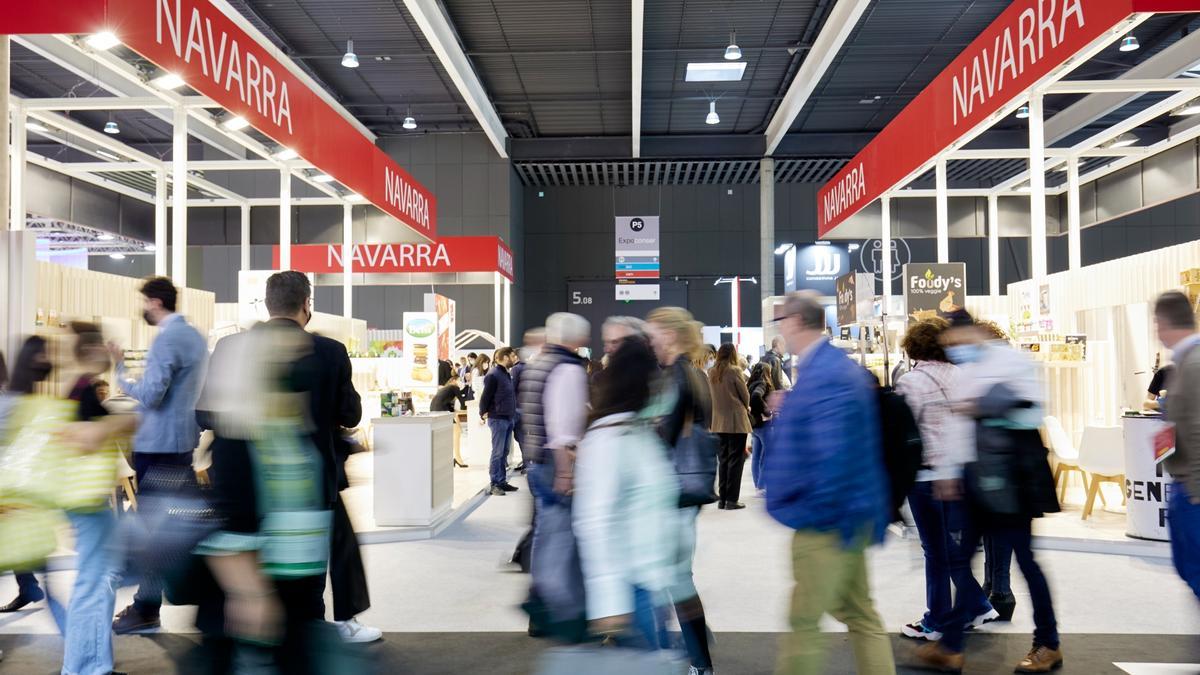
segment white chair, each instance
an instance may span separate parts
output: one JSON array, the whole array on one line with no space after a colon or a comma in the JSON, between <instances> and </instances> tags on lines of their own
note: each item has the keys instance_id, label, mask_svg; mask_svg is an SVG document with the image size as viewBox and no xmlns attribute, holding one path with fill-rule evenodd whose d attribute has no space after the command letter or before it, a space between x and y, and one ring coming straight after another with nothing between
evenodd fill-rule
<instances>
[{"instance_id":1,"label":"white chair","mask_svg":"<svg viewBox=\"0 0 1200 675\"><path fill-rule=\"evenodd\" d=\"M1116 483L1122 491L1124 504L1125 485L1124 446L1123 428L1119 427L1109 427L1089 426L1084 429L1079 451L1079 467L1089 474L1090 482L1087 499L1085 503L1082 518L1085 520L1091 515L1097 495L1107 505L1100 488L1101 483Z\"/></svg>"},{"instance_id":2,"label":"white chair","mask_svg":"<svg viewBox=\"0 0 1200 675\"><path fill-rule=\"evenodd\" d=\"M1044 426L1049 446L1055 457L1056 463L1054 471L1055 486L1059 489L1059 503L1064 503L1070 475L1073 471L1080 475L1085 493L1088 489L1088 483L1086 473L1079 467L1079 452L1074 446L1058 418L1048 415L1044 420Z\"/></svg>"}]
</instances>

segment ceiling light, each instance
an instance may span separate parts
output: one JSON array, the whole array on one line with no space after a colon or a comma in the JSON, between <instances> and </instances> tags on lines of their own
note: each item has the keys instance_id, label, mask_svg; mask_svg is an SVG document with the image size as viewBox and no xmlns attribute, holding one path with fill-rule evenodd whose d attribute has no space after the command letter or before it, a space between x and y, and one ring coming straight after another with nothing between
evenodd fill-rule
<instances>
[{"instance_id":1,"label":"ceiling light","mask_svg":"<svg viewBox=\"0 0 1200 675\"><path fill-rule=\"evenodd\" d=\"M282 148L273 155L276 159L285 161L298 158L298 153L294 150L290 148Z\"/></svg>"},{"instance_id":2,"label":"ceiling light","mask_svg":"<svg viewBox=\"0 0 1200 675\"><path fill-rule=\"evenodd\" d=\"M316 175L312 177L312 180L319 183L329 183L335 180L332 176L324 173Z\"/></svg>"},{"instance_id":3,"label":"ceiling light","mask_svg":"<svg viewBox=\"0 0 1200 675\"><path fill-rule=\"evenodd\" d=\"M152 80L151 83L157 87L166 90L171 90L176 89L186 84L182 77L173 73L166 73Z\"/></svg>"},{"instance_id":4,"label":"ceiling light","mask_svg":"<svg viewBox=\"0 0 1200 675\"><path fill-rule=\"evenodd\" d=\"M404 118L402 125L403 129L412 130L417 128L417 124L414 118L410 115Z\"/></svg>"},{"instance_id":5,"label":"ceiling light","mask_svg":"<svg viewBox=\"0 0 1200 675\"><path fill-rule=\"evenodd\" d=\"M1126 132L1109 142L1107 147L1112 148L1121 148L1136 145L1140 139L1134 134L1130 132Z\"/></svg>"},{"instance_id":6,"label":"ceiling light","mask_svg":"<svg viewBox=\"0 0 1200 675\"><path fill-rule=\"evenodd\" d=\"M250 124L244 117L238 116L233 116L223 122L222 125L225 129L233 131L244 129Z\"/></svg>"},{"instance_id":7,"label":"ceiling light","mask_svg":"<svg viewBox=\"0 0 1200 675\"><path fill-rule=\"evenodd\" d=\"M351 193L345 196L345 200L351 202L359 202L364 200L363 196L357 193Z\"/></svg>"},{"instance_id":8,"label":"ceiling light","mask_svg":"<svg viewBox=\"0 0 1200 675\"><path fill-rule=\"evenodd\" d=\"M1197 99L1176 109L1171 112L1171 116L1186 116L1200 114L1200 99Z\"/></svg>"},{"instance_id":9,"label":"ceiling light","mask_svg":"<svg viewBox=\"0 0 1200 675\"><path fill-rule=\"evenodd\" d=\"M104 149L97 149L96 154L109 159L116 161L120 161L123 159L118 155L108 151Z\"/></svg>"},{"instance_id":10,"label":"ceiling light","mask_svg":"<svg viewBox=\"0 0 1200 675\"><path fill-rule=\"evenodd\" d=\"M1016 113L1016 119L1028 119L1030 116L1030 109L1028 105L1023 106L1019 107Z\"/></svg>"},{"instance_id":11,"label":"ceiling light","mask_svg":"<svg viewBox=\"0 0 1200 675\"><path fill-rule=\"evenodd\" d=\"M147 244L143 247L146 252L155 252L156 250L156 245L154 244Z\"/></svg>"},{"instance_id":12,"label":"ceiling light","mask_svg":"<svg viewBox=\"0 0 1200 675\"><path fill-rule=\"evenodd\" d=\"M708 115L706 116L705 123L709 125L716 125L720 123L720 119L718 114L715 109L715 101L710 101L710 109Z\"/></svg>"},{"instance_id":13,"label":"ceiling light","mask_svg":"<svg viewBox=\"0 0 1200 675\"><path fill-rule=\"evenodd\" d=\"M1120 44L1119 51L1124 52L1130 52L1138 50L1140 46L1138 39L1134 35L1129 35L1121 40Z\"/></svg>"},{"instance_id":14,"label":"ceiling light","mask_svg":"<svg viewBox=\"0 0 1200 675\"><path fill-rule=\"evenodd\" d=\"M774 252L777 255L781 255L785 253L790 249L794 247L794 244L790 243L785 243L779 245Z\"/></svg>"},{"instance_id":15,"label":"ceiling light","mask_svg":"<svg viewBox=\"0 0 1200 675\"><path fill-rule=\"evenodd\" d=\"M27 130L41 133L49 133L49 129L37 122L33 121L28 121L25 123L25 127Z\"/></svg>"},{"instance_id":16,"label":"ceiling light","mask_svg":"<svg viewBox=\"0 0 1200 675\"><path fill-rule=\"evenodd\" d=\"M84 41L87 46L93 49L104 51L121 44L119 39L111 31L105 31L93 34L87 37Z\"/></svg>"},{"instance_id":17,"label":"ceiling light","mask_svg":"<svg viewBox=\"0 0 1200 675\"><path fill-rule=\"evenodd\" d=\"M729 61L735 61L741 59L742 55L742 51L736 42L736 33L735 31L730 34L730 42L724 53L724 58Z\"/></svg>"},{"instance_id":18,"label":"ceiling light","mask_svg":"<svg viewBox=\"0 0 1200 675\"><path fill-rule=\"evenodd\" d=\"M114 235L107 233L102 233L97 236L98 241L110 241L114 239Z\"/></svg>"},{"instance_id":19,"label":"ceiling light","mask_svg":"<svg viewBox=\"0 0 1200 675\"><path fill-rule=\"evenodd\" d=\"M357 56L354 52L354 45L353 40L348 40L346 52L342 58L341 65L348 68L359 68L359 61Z\"/></svg>"},{"instance_id":20,"label":"ceiling light","mask_svg":"<svg viewBox=\"0 0 1200 675\"><path fill-rule=\"evenodd\" d=\"M110 119L105 125L103 129L104 133L112 135L120 134L120 129L118 125L115 121Z\"/></svg>"},{"instance_id":21,"label":"ceiling light","mask_svg":"<svg viewBox=\"0 0 1200 675\"><path fill-rule=\"evenodd\" d=\"M126 256L122 253L109 253L109 257L114 260L124 260Z\"/></svg>"},{"instance_id":22,"label":"ceiling light","mask_svg":"<svg viewBox=\"0 0 1200 675\"><path fill-rule=\"evenodd\" d=\"M717 62L687 63L685 81L694 82L740 81L743 77L746 64L743 60L736 62Z\"/></svg>"}]
</instances>

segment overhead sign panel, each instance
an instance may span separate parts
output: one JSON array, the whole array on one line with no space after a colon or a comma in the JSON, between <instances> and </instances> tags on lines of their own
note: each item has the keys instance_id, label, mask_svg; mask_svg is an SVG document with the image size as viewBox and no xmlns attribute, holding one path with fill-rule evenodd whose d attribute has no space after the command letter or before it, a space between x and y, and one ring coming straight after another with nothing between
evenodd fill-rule
<instances>
[{"instance_id":1,"label":"overhead sign panel","mask_svg":"<svg viewBox=\"0 0 1200 675\"><path fill-rule=\"evenodd\" d=\"M660 224L658 216L627 216L615 218L615 274L616 280L615 299L620 300L658 300L660 296L659 282L661 275L660 250Z\"/></svg>"},{"instance_id":2,"label":"overhead sign panel","mask_svg":"<svg viewBox=\"0 0 1200 675\"><path fill-rule=\"evenodd\" d=\"M818 193L818 233L822 237L945 150L989 120L991 116L1027 96L1027 91L1101 38L1110 38L1123 32L1124 22L1137 12L1200 12L1200 0L1016 0Z\"/></svg>"},{"instance_id":3,"label":"overhead sign panel","mask_svg":"<svg viewBox=\"0 0 1200 675\"><path fill-rule=\"evenodd\" d=\"M54 2L17 3L0 14L0 33L97 33L109 30L124 44L163 69L183 78L189 87L210 98L235 115L243 116L254 128L288 148L421 235L432 238L436 235L436 200L432 194L282 63L287 58L272 45L259 43L211 0L58 0Z\"/></svg>"},{"instance_id":4,"label":"overhead sign panel","mask_svg":"<svg viewBox=\"0 0 1200 675\"><path fill-rule=\"evenodd\" d=\"M358 244L353 247L352 272L377 274L418 273L498 272L510 280L514 278L513 255L503 241L493 236L447 237L427 243ZM292 269L303 272L321 274L341 273L344 268L342 244L312 244L291 246ZM274 265L278 268L279 246L274 246Z\"/></svg>"}]
</instances>

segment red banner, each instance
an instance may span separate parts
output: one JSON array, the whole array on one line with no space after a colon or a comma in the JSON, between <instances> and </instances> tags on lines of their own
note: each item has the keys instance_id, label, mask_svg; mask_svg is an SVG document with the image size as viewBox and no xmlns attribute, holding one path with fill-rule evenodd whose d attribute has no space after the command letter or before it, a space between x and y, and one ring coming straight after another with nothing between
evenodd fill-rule
<instances>
[{"instance_id":1,"label":"red banner","mask_svg":"<svg viewBox=\"0 0 1200 675\"><path fill-rule=\"evenodd\" d=\"M0 13L0 33L95 33L109 30L125 45L162 68L183 78L188 86L250 122L253 127L288 148L418 233L432 239L436 233L436 201L434 196L280 62L283 57L274 46L260 44L208 0L55 0L46 2L19 2Z\"/></svg>"},{"instance_id":2,"label":"red banner","mask_svg":"<svg viewBox=\"0 0 1200 675\"><path fill-rule=\"evenodd\" d=\"M473 237L448 237L426 243L358 244L353 247L352 273L401 273L497 272L509 279L513 279L513 259L511 251L498 237L490 236ZM338 244L314 244L291 246L292 269L305 273L328 274L343 272L342 246ZM275 245L273 256L276 269L279 262L279 247Z\"/></svg>"},{"instance_id":3,"label":"red banner","mask_svg":"<svg viewBox=\"0 0 1200 675\"><path fill-rule=\"evenodd\" d=\"M1027 95L1028 90L1049 74L1138 11L1200 11L1200 0L1016 0L818 193L818 232L823 236L987 120L998 111Z\"/></svg>"}]
</instances>

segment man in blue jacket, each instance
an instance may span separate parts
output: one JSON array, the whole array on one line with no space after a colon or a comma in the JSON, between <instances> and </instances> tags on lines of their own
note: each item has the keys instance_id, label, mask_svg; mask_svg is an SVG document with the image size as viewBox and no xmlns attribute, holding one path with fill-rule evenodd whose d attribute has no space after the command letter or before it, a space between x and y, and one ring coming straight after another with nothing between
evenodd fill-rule
<instances>
[{"instance_id":1,"label":"man in blue jacket","mask_svg":"<svg viewBox=\"0 0 1200 675\"><path fill-rule=\"evenodd\" d=\"M479 405L480 417L486 421L490 429L492 449L490 460L490 494L498 496L520 489L507 482L507 463L517 411L514 385L509 371L517 362L516 352L510 347L503 347L495 352L493 368L486 375Z\"/></svg>"},{"instance_id":2,"label":"man in blue jacket","mask_svg":"<svg viewBox=\"0 0 1200 675\"><path fill-rule=\"evenodd\" d=\"M192 457L199 440L200 430L196 420L195 409L203 380L207 355L207 341L176 310L178 292L171 280L163 277L146 279L140 290L144 305L143 318L149 325L159 327L159 332L146 355L144 370L140 379L131 378L125 368L122 350L115 345L110 346L121 389L139 403L140 423L133 440L133 467L140 485L149 471L192 466ZM116 617L112 627L117 634L158 628L162 596L161 581L155 578L144 577L132 604Z\"/></svg>"},{"instance_id":3,"label":"man in blue jacket","mask_svg":"<svg viewBox=\"0 0 1200 675\"><path fill-rule=\"evenodd\" d=\"M890 640L872 603L864 551L870 544L882 542L888 518L888 496L883 465L875 385L870 374L829 343L824 335L825 313L815 294L805 292L788 295L779 328L794 358L797 381L775 417L770 440L772 450L764 459L763 473L770 516L796 531L793 539L794 587L791 610L792 633L781 645L777 672L781 675L824 674L824 642L818 623L826 612L848 626L859 673L886 675L896 672Z\"/></svg>"}]
</instances>

